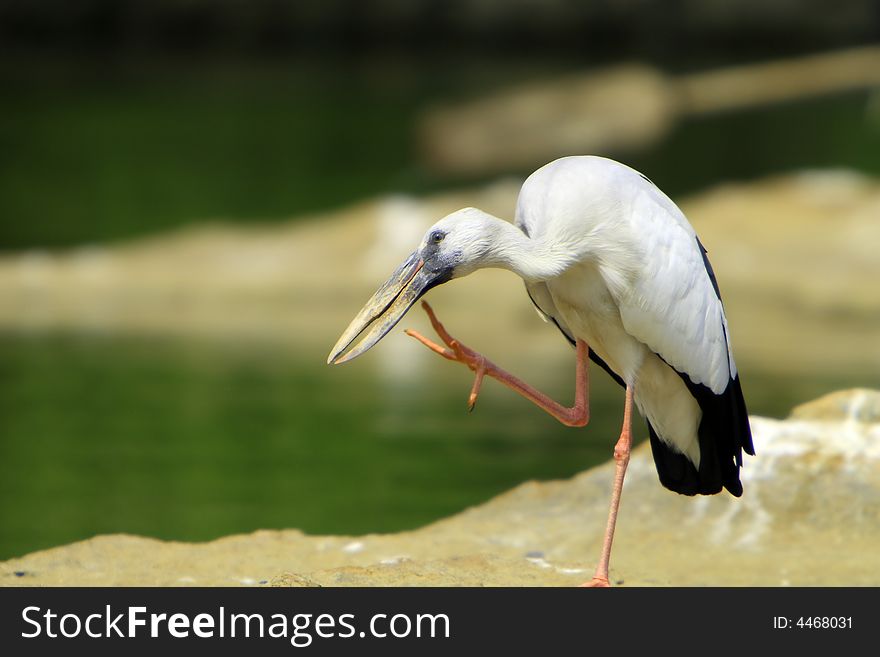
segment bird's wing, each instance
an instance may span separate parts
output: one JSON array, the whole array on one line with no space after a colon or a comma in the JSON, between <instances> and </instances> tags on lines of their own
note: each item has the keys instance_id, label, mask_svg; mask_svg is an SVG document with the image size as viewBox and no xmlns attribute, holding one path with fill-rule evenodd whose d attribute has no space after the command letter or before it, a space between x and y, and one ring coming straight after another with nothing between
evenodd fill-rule
<instances>
[{"instance_id":1,"label":"bird's wing","mask_svg":"<svg viewBox=\"0 0 880 657\"><path fill-rule=\"evenodd\" d=\"M630 221L633 235L640 236L633 248L639 257L632 263L626 280L622 280L618 270L610 268L602 274L619 307L624 328L679 372L687 375L693 382L705 385L716 394L722 394L737 373L729 347L727 322L714 274L705 252L692 228L678 208L662 194L645 193L634 206Z\"/></svg>"},{"instance_id":2,"label":"bird's wing","mask_svg":"<svg viewBox=\"0 0 880 657\"><path fill-rule=\"evenodd\" d=\"M546 284L542 282L525 282L527 292L539 315L544 321L555 325L566 339L573 347L577 344L573 333L567 325L561 318L557 310L551 294ZM602 369L615 381L621 386L625 387L625 383L621 376L615 372L598 356L594 350L589 349L589 358Z\"/></svg>"},{"instance_id":3,"label":"bird's wing","mask_svg":"<svg viewBox=\"0 0 880 657\"><path fill-rule=\"evenodd\" d=\"M572 332L565 323L561 320L552 297L546 284L542 282L525 283L526 290L540 317L546 322L554 324L571 344L575 345L576 342Z\"/></svg>"}]
</instances>

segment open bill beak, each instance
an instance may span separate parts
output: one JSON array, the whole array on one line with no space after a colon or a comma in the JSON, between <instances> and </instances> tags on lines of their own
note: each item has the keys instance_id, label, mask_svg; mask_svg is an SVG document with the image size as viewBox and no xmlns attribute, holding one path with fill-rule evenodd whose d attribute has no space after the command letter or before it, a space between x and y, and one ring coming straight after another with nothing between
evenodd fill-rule
<instances>
[{"instance_id":1,"label":"open bill beak","mask_svg":"<svg viewBox=\"0 0 880 657\"><path fill-rule=\"evenodd\" d=\"M410 255L378 289L348 326L332 349L327 360L328 364L339 364L350 360L364 353L373 346L392 329L415 302L429 289L439 282L440 274L427 270L418 250ZM344 351L366 330L365 335L355 347L343 355Z\"/></svg>"}]
</instances>

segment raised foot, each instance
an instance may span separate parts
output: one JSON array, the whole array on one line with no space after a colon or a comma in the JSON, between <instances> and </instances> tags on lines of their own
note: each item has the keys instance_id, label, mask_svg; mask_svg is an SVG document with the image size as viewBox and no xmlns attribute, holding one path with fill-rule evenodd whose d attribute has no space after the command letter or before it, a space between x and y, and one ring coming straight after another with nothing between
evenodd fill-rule
<instances>
[{"instance_id":1,"label":"raised foot","mask_svg":"<svg viewBox=\"0 0 880 657\"><path fill-rule=\"evenodd\" d=\"M424 301L422 305L430 320L433 327L445 346L436 343L413 330L407 329L406 334L416 339L432 351L449 360L462 363L475 373L475 378L468 400L468 407L472 410L479 394L484 377L488 376L497 380L533 403L567 426L580 427L586 425L589 419L588 394L589 390L587 368L589 349L583 341L577 340L577 365L575 403L571 408L563 406L546 395L493 363L477 352L465 346L451 336L438 319L429 305Z\"/></svg>"},{"instance_id":2,"label":"raised foot","mask_svg":"<svg viewBox=\"0 0 880 657\"><path fill-rule=\"evenodd\" d=\"M610 588L611 586L607 577L593 577L591 580L580 585L579 587L602 588Z\"/></svg>"},{"instance_id":3,"label":"raised foot","mask_svg":"<svg viewBox=\"0 0 880 657\"><path fill-rule=\"evenodd\" d=\"M468 398L468 410L472 411L476 403L484 377L490 364L485 357L461 343L450 335L443 325L437 318L431 307L427 302L423 301L422 306L428 316L434 330L446 346L441 346L412 329L406 329L405 333L409 336L414 338L433 351L447 359L465 364L471 370L475 372L475 380Z\"/></svg>"}]
</instances>

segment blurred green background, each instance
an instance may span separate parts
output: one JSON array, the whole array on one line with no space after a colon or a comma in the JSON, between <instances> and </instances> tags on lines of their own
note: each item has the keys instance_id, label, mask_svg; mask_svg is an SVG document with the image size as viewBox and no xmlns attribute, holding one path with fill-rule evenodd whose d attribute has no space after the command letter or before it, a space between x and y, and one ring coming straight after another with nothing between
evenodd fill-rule
<instances>
[{"instance_id":1,"label":"blurred green background","mask_svg":"<svg viewBox=\"0 0 880 657\"><path fill-rule=\"evenodd\" d=\"M490 181L500 174L527 175L535 166L469 176L435 171L420 158L417 125L422 111L438 103L467 100L515 84L625 61L640 61L674 74L868 43L880 36L872 3L811 3L795 15L761 8L768 3L716 3L716 14L690 3L586 3L582 9L558 5L463 2L208 3L207 2L8 2L0 7L0 249L8 256L126 241L205 221L276 223L387 193L420 194ZM530 478L564 478L608 458L618 427L623 395L604 380L594 386L591 428L572 434L520 401L489 390L474 415L463 412L467 378L445 370L424 384L390 389L371 378L371 369L327 369L324 354L259 343L59 330L25 331L3 327L0 343L0 559L101 533L130 532L171 539L200 540L262 528L299 527L308 532L359 533L412 528L479 502ZM869 108L873 91L858 91L685 119L648 148L618 154L674 197L718 183L804 168L845 167L880 175L880 128ZM833 372L795 380L754 368L746 385L751 412L782 417L793 404L841 387L874 383L864 374L849 378ZM551 392L563 400L570 396L568 372Z\"/></svg>"}]
</instances>

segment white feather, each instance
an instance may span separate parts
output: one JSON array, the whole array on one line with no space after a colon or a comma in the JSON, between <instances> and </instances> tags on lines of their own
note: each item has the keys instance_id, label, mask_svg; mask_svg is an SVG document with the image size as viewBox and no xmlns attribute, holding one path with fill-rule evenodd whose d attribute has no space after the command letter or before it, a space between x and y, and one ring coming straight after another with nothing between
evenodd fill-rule
<instances>
[{"instance_id":1,"label":"white feather","mask_svg":"<svg viewBox=\"0 0 880 657\"><path fill-rule=\"evenodd\" d=\"M554 320L568 337L581 339L634 390L635 404L651 423L659 437L699 466L700 456L697 431L701 417L699 405L675 370L721 395L737 372L729 348L726 318L707 271L694 229L674 203L641 174L612 160L584 156L558 159L535 172L524 183L517 204L515 226L474 208L466 208L442 219L432 228L444 231L443 253L454 266L454 276L464 276L482 267L503 267L520 275L540 312Z\"/></svg>"},{"instance_id":2,"label":"white feather","mask_svg":"<svg viewBox=\"0 0 880 657\"><path fill-rule=\"evenodd\" d=\"M524 184L518 204L517 223L536 238L566 243L581 251L580 260L593 263L619 311L621 322L626 332L663 358L669 365L720 395L737 372L729 347L726 317L703 261L695 231L675 204L643 176L619 163L597 157L574 157L560 159L538 170Z\"/></svg>"}]
</instances>

